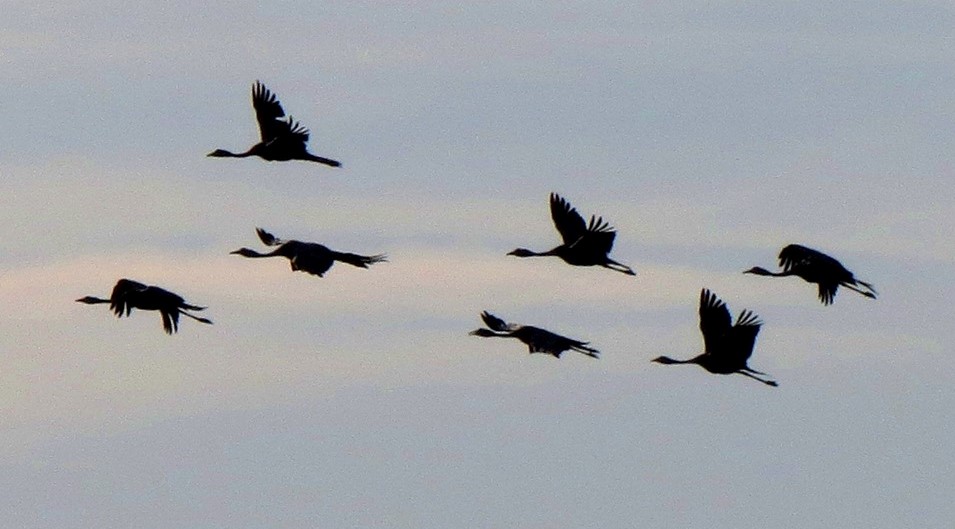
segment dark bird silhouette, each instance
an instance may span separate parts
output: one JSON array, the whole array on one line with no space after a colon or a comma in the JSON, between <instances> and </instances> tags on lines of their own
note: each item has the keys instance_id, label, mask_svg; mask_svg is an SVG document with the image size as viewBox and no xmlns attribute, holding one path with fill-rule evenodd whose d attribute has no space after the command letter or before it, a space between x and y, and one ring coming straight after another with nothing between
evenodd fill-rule
<instances>
[{"instance_id":1,"label":"dark bird silhouette","mask_svg":"<svg viewBox=\"0 0 955 529\"><path fill-rule=\"evenodd\" d=\"M206 308L187 304L181 296L156 286L150 286L127 279L120 279L114 287L109 299L104 299L92 296L86 296L75 301L88 304L110 304L110 308L118 317L129 316L134 308L142 310L155 310L160 312L164 329L167 334L177 333L180 314L186 316L202 323L213 324L210 320L193 315L186 311L200 311Z\"/></svg>"},{"instance_id":2,"label":"dark bird silhouette","mask_svg":"<svg viewBox=\"0 0 955 529\"><path fill-rule=\"evenodd\" d=\"M544 252L536 252L523 248L515 249L507 254L519 257L557 256L569 264L577 266L601 266L630 275L636 275L631 268L608 258L613 245L616 233L614 229L600 217L592 216L588 226L580 214L564 199L555 193L551 193L550 198L551 215L554 223L563 240L563 244Z\"/></svg>"},{"instance_id":3,"label":"dark bird silhouette","mask_svg":"<svg viewBox=\"0 0 955 529\"><path fill-rule=\"evenodd\" d=\"M744 272L757 275L778 277L791 276L797 276L810 283L818 283L818 296L823 305L830 305L833 301L839 285L861 294L866 297L875 299L877 294L872 285L858 279L837 260L818 251L796 244L791 244L782 249L778 257L782 272L774 273L760 267L754 267Z\"/></svg>"},{"instance_id":4,"label":"dark bird silhouette","mask_svg":"<svg viewBox=\"0 0 955 529\"><path fill-rule=\"evenodd\" d=\"M300 270L321 277L330 269L334 262L338 261L362 268L368 268L368 265L387 261L386 256L382 254L369 256L334 251L321 244L292 240L284 241L275 237L261 228L256 228L256 232L261 241L268 246L278 246L274 251L264 254L248 248L242 248L229 253L251 258L260 258L278 256L289 258L292 271Z\"/></svg>"},{"instance_id":5,"label":"dark bird silhouette","mask_svg":"<svg viewBox=\"0 0 955 529\"><path fill-rule=\"evenodd\" d=\"M227 157L242 158L254 155L268 161L306 160L320 163L334 167L340 167L340 162L308 153L306 145L310 134L309 130L296 121L291 116L285 117L285 112L275 95L260 82L256 81L252 89L252 101L260 131L261 141L253 146L246 152L237 154L223 149L217 149L206 156L213 157Z\"/></svg>"},{"instance_id":6,"label":"dark bird silhouette","mask_svg":"<svg viewBox=\"0 0 955 529\"><path fill-rule=\"evenodd\" d=\"M699 308L700 326L704 341L704 352L694 358L687 360L676 360L663 355L651 361L667 365L676 364L696 364L713 374L727 374L738 373L759 381L770 386L778 386L775 381L763 379L755 375L767 375L749 368L747 362L753 351L756 338L762 323L752 311L744 310L737 319L736 323L732 324L731 315L726 305L707 289L702 289Z\"/></svg>"},{"instance_id":7,"label":"dark bird silhouette","mask_svg":"<svg viewBox=\"0 0 955 529\"><path fill-rule=\"evenodd\" d=\"M488 328L480 328L469 333L471 335L485 337L513 337L528 345L529 353L547 353L559 359L563 351L572 350L594 358L599 358L599 351L587 346L589 342L583 342L568 338L537 327L513 324L509 324L485 311L480 315Z\"/></svg>"}]
</instances>

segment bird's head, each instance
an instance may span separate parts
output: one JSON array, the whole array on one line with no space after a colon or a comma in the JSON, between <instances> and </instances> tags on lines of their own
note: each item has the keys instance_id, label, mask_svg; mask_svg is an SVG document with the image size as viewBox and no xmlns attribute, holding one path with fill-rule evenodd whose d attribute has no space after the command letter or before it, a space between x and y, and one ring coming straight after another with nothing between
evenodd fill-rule
<instances>
[{"instance_id":1,"label":"bird's head","mask_svg":"<svg viewBox=\"0 0 955 529\"><path fill-rule=\"evenodd\" d=\"M511 255L519 257L529 257L534 256L537 254L530 250L523 248L517 248L506 255Z\"/></svg>"},{"instance_id":2,"label":"bird's head","mask_svg":"<svg viewBox=\"0 0 955 529\"><path fill-rule=\"evenodd\" d=\"M485 337L489 337L498 336L495 332L485 328L479 328L469 333L469 335L476 336Z\"/></svg>"},{"instance_id":3,"label":"bird's head","mask_svg":"<svg viewBox=\"0 0 955 529\"><path fill-rule=\"evenodd\" d=\"M216 149L205 156L210 157L229 157L233 156L233 153L223 149Z\"/></svg>"},{"instance_id":4,"label":"bird's head","mask_svg":"<svg viewBox=\"0 0 955 529\"><path fill-rule=\"evenodd\" d=\"M234 254L246 257L255 257L261 254L251 249L243 247L237 250L230 252L230 254Z\"/></svg>"},{"instance_id":5,"label":"bird's head","mask_svg":"<svg viewBox=\"0 0 955 529\"><path fill-rule=\"evenodd\" d=\"M765 276L772 275L772 273L765 269L760 267L754 267L750 269L743 272L745 274L752 274Z\"/></svg>"}]
</instances>

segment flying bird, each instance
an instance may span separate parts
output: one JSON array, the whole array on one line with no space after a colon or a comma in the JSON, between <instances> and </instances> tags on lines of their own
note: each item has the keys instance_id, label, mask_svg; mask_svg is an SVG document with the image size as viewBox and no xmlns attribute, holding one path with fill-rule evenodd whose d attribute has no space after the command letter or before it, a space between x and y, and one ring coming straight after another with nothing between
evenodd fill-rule
<instances>
[{"instance_id":1,"label":"flying bird","mask_svg":"<svg viewBox=\"0 0 955 529\"><path fill-rule=\"evenodd\" d=\"M516 338L527 345L530 353L544 353L559 358L564 351L571 350L584 354L593 358L599 358L599 351L588 346L588 342L583 342L565 337L537 327L514 324L509 324L485 311L480 315L488 328L480 328L469 333L471 335L485 337L509 337Z\"/></svg>"},{"instance_id":2,"label":"flying bird","mask_svg":"<svg viewBox=\"0 0 955 529\"><path fill-rule=\"evenodd\" d=\"M265 245L278 247L274 250L264 254L248 248L241 248L229 253L251 258L260 258L278 256L289 258L292 271L298 270L321 277L330 269L334 262L338 261L362 268L368 268L368 265L387 261L386 256L382 254L369 256L334 251L321 244L291 240L285 241L277 238L268 232L260 228L256 228L257 235Z\"/></svg>"},{"instance_id":3,"label":"flying bird","mask_svg":"<svg viewBox=\"0 0 955 529\"><path fill-rule=\"evenodd\" d=\"M186 311L200 311L206 308L185 303L181 296L156 286L150 286L124 278L119 280L114 287L109 299L104 299L92 296L86 296L75 301L87 304L110 304L110 308L118 317L129 316L133 309L148 310L155 310L160 312L164 329L167 334L177 333L180 314L206 324L213 324L210 320L193 315Z\"/></svg>"},{"instance_id":4,"label":"flying bird","mask_svg":"<svg viewBox=\"0 0 955 529\"><path fill-rule=\"evenodd\" d=\"M602 266L629 275L637 275L631 268L615 261L608 257L615 239L616 231L600 217L592 215L588 225L579 213L563 198L555 193L551 193L550 198L551 217L564 243L545 252L536 252L523 248L515 249L507 254L519 257L557 256L569 264L577 266Z\"/></svg>"},{"instance_id":5,"label":"flying bird","mask_svg":"<svg viewBox=\"0 0 955 529\"><path fill-rule=\"evenodd\" d=\"M701 291L699 312L700 318L700 327L704 341L704 353L688 360L677 360L664 356L658 357L651 361L667 365L678 364L697 364L709 372L716 374L729 374L738 373L759 381L770 386L777 386L777 382L756 376L767 374L748 368L747 362L753 351L756 338L762 323L752 311L744 310L733 325L730 313L725 303L705 288Z\"/></svg>"},{"instance_id":6,"label":"flying bird","mask_svg":"<svg viewBox=\"0 0 955 529\"><path fill-rule=\"evenodd\" d=\"M223 149L217 149L207 155L211 157L227 157L242 158L254 155L268 161L306 160L320 163L334 167L340 167L340 162L308 153L306 145L310 136L310 131L290 116L286 117L281 104L273 93L257 80L252 87L252 101L259 127L261 141L253 146L246 152L237 154Z\"/></svg>"},{"instance_id":7,"label":"flying bird","mask_svg":"<svg viewBox=\"0 0 955 529\"><path fill-rule=\"evenodd\" d=\"M795 244L790 244L781 250L778 257L782 271L775 273L760 267L754 267L743 272L757 275L778 277L791 276L797 276L810 283L818 283L818 296L823 305L830 305L833 301L839 285L859 293L866 297L875 299L877 294L872 285L858 279L837 260L816 250Z\"/></svg>"}]
</instances>

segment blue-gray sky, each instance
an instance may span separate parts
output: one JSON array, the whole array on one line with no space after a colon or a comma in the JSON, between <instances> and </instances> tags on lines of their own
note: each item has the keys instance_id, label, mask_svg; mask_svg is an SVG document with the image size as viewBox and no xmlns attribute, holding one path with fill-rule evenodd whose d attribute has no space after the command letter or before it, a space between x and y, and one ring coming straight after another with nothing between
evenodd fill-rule
<instances>
[{"instance_id":1,"label":"blue-gray sky","mask_svg":"<svg viewBox=\"0 0 955 529\"><path fill-rule=\"evenodd\" d=\"M0 21L0 176L0 225L5 236L0 264L0 526L28 528L504 528L948 527L955 514L949 495L955 487L952 299L955 294L955 133L955 10L949 2L673 2L444 5L430 2L204 2L11 2ZM659 354L688 358L702 349L696 304L702 287L713 289L735 312L751 308L766 321L750 364L781 382L776 390L739 376L714 376L694 367L663 367L648 361ZM637 276L504 256L516 246L547 249L558 241L546 205L549 192L560 192L585 215L600 214L619 230L614 256L637 269ZM311 151L343 161L341 170L312 164L205 158L214 147L243 150L257 140L249 86L260 78L291 113L312 130ZM820 305L810 284L742 275L751 265L773 266L780 247L793 241L828 251L880 291L876 302L843 290L830 308ZM85 294L106 295L120 276L164 286L207 308L214 327L183 321L178 336L165 336L155 312L117 321L106 309L72 302ZM388 254L391 262L363 270L337 265L322 279L291 271L283 260L248 261L227 252L256 244L254 227L348 251ZM470 338L482 310L591 341L603 358L530 356L518 342Z\"/></svg>"}]
</instances>

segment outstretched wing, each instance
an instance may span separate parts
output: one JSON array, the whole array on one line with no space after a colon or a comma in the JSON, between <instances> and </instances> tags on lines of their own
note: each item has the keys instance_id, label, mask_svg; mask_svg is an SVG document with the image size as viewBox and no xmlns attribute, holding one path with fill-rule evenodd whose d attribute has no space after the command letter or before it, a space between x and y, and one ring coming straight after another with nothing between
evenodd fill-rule
<instances>
[{"instance_id":1,"label":"outstretched wing","mask_svg":"<svg viewBox=\"0 0 955 529\"><path fill-rule=\"evenodd\" d=\"M537 327L529 326L524 326L516 336L527 345L530 353L547 353L559 358L564 351L570 348L571 344L567 338Z\"/></svg>"},{"instance_id":2,"label":"outstretched wing","mask_svg":"<svg viewBox=\"0 0 955 529\"><path fill-rule=\"evenodd\" d=\"M305 144L309 138L309 130L296 121L290 116L285 119L285 111L275 95L259 81L255 81L252 91L253 107L256 113L256 117L259 127L262 142L269 143L277 141Z\"/></svg>"},{"instance_id":3,"label":"outstretched wing","mask_svg":"<svg viewBox=\"0 0 955 529\"><path fill-rule=\"evenodd\" d=\"M784 271L789 271L795 268L816 267L828 270L844 270L844 267L835 259L818 251L796 244L790 244L781 250L779 257L779 263Z\"/></svg>"},{"instance_id":4,"label":"outstretched wing","mask_svg":"<svg viewBox=\"0 0 955 529\"><path fill-rule=\"evenodd\" d=\"M550 198L550 206L552 219L565 244L570 245L578 241L587 231L587 226L583 218L566 200L555 193L551 193Z\"/></svg>"},{"instance_id":5,"label":"outstretched wing","mask_svg":"<svg viewBox=\"0 0 955 529\"><path fill-rule=\"evenodd\" d=\"M276 246L281 244L285 242L263 229L257 227L256 232L258 236L263 243L268 246Z\"/></svg>"},{"instance_id":6,"label":"outstretched wing","mask_svg":"<svg viewBox=\"0 0 955 529\"><path fill-rule=\"evenodd\" d=\"M260 135L263 142L267 142L271 141L284 132L282 125L286 122L279 119L285 116L283 108L275 95L259 81L257 79L252 88L252 101L260 131Z\"/></svg>"},{"instance_id":7,"label":"outstretched wing","mask_svg":"<svg viewBox=\"0 0 955 529\"><path fill-rule=\"evenodd\" d=\"M569 246L589 254L602 255L608 254L612 249L615 238L616 232L602 217L592 216L587 229L582 236Z\"/></svg>"},{"instance_id":8,"label":"outstretched wing","mask_svg":"<svg viewBox=\"0 0 955 529\"><path fill-rule=\"evenodd\" d=\"M791 244L782 249L779 255L779 262L784 271L791 271L811 282L819 284L818 296L824 305L831 304L841 283L851 283L855 281L852 273L848 270L837 260L818 251L796 244Z\"/></svg>"},{"instance_id":9,"label":"outstretched wing","mask_svg":"<svg viewBox=\"0 0 955 529\"><path fill-rule=\"evenodd\" d=\"M514 335L527 344L530 353L540 352L541 353L547 353L559 358L564 351L573 350L585 354L594 358L599 358L599 352L595 349L588 347L588 342L584 342L566 337L541 328L530 326L523 326Z\"/></svg>"},{"instance_id":10,"label":"outstretched wing","mask_svg":"<svg viewBox=\"0 0 955 529\"><path fill-rule=\"evenodd\" d=\"M503 320L486 311L481 313L481 317L485 324L492 330L499 332L512 332L521 326L512 324L508 324Z\"/></svg>"},{"instance_id":11,"label":"outstretched wing","mask_svg":"<svg viewBox=\"0 0 955 529\"><path fill-rule=\"evenodd\" d=\"M119 317L124 315L129 316L133 307L130 299L145 291L148 287L147 285L124 278L119 280L114 287L111 293L110 300L110 309Z\"/></svg>"},{"instance_id":12,"label":"outstretched wing","mask_svg":"<svg viewBox=\"0 0 955 529\"><path fill-rule=\"evenodd\" d=\"M833 282L818 282L818 299L825 305L831 305L838 289L839 283Z\"/></svg>"},{"instance_id":13,"label":"outstretched wing","mask_svg":"<svg viewBox=\"0 0 955 529\"><path fill-rule=\"evenodd\" d=\"M170 335L178 331L179 311L175 309L168 310L160 310L163 327L165 332Z\"/></svg>"},{"instance_id":14,"label":"outstretched wing","mask_svg":"<svg viewBox=\"0 0 955 529\"><path fill-rule=\"evenodd\" d=\"M743 310L729 334L727 351L738 361L744 364L752 354L755 345L755 341L761 327L762 323L757 315L749 310Z\"/></svg>"},{"instance_id":15,"label":"outstretched wing","mask_svg":"<svg viewBox=\"0 0 955 529\"><path fill-rule=\"evenodd\" d=\"M277 120L274 125L277 132L276 136L267 143L279 142L287 144L299 144L304 148L310 136L310 131L290 116L287 120Z\"/></svg>"},{"instance_id":16,"label":"outstretched wing","mask_svg":"<svg viewBox=\"0 0 955 529\"><path fill-rule=\"evenodd\" d=\"M700 318L700 329L704 339L705 353L713 355L721 354L727 346L727 335L731 328L731 316L725 303L716 297L712 292L704 288L701 292L699 312Z\"/></svg>"}]
</instances>

